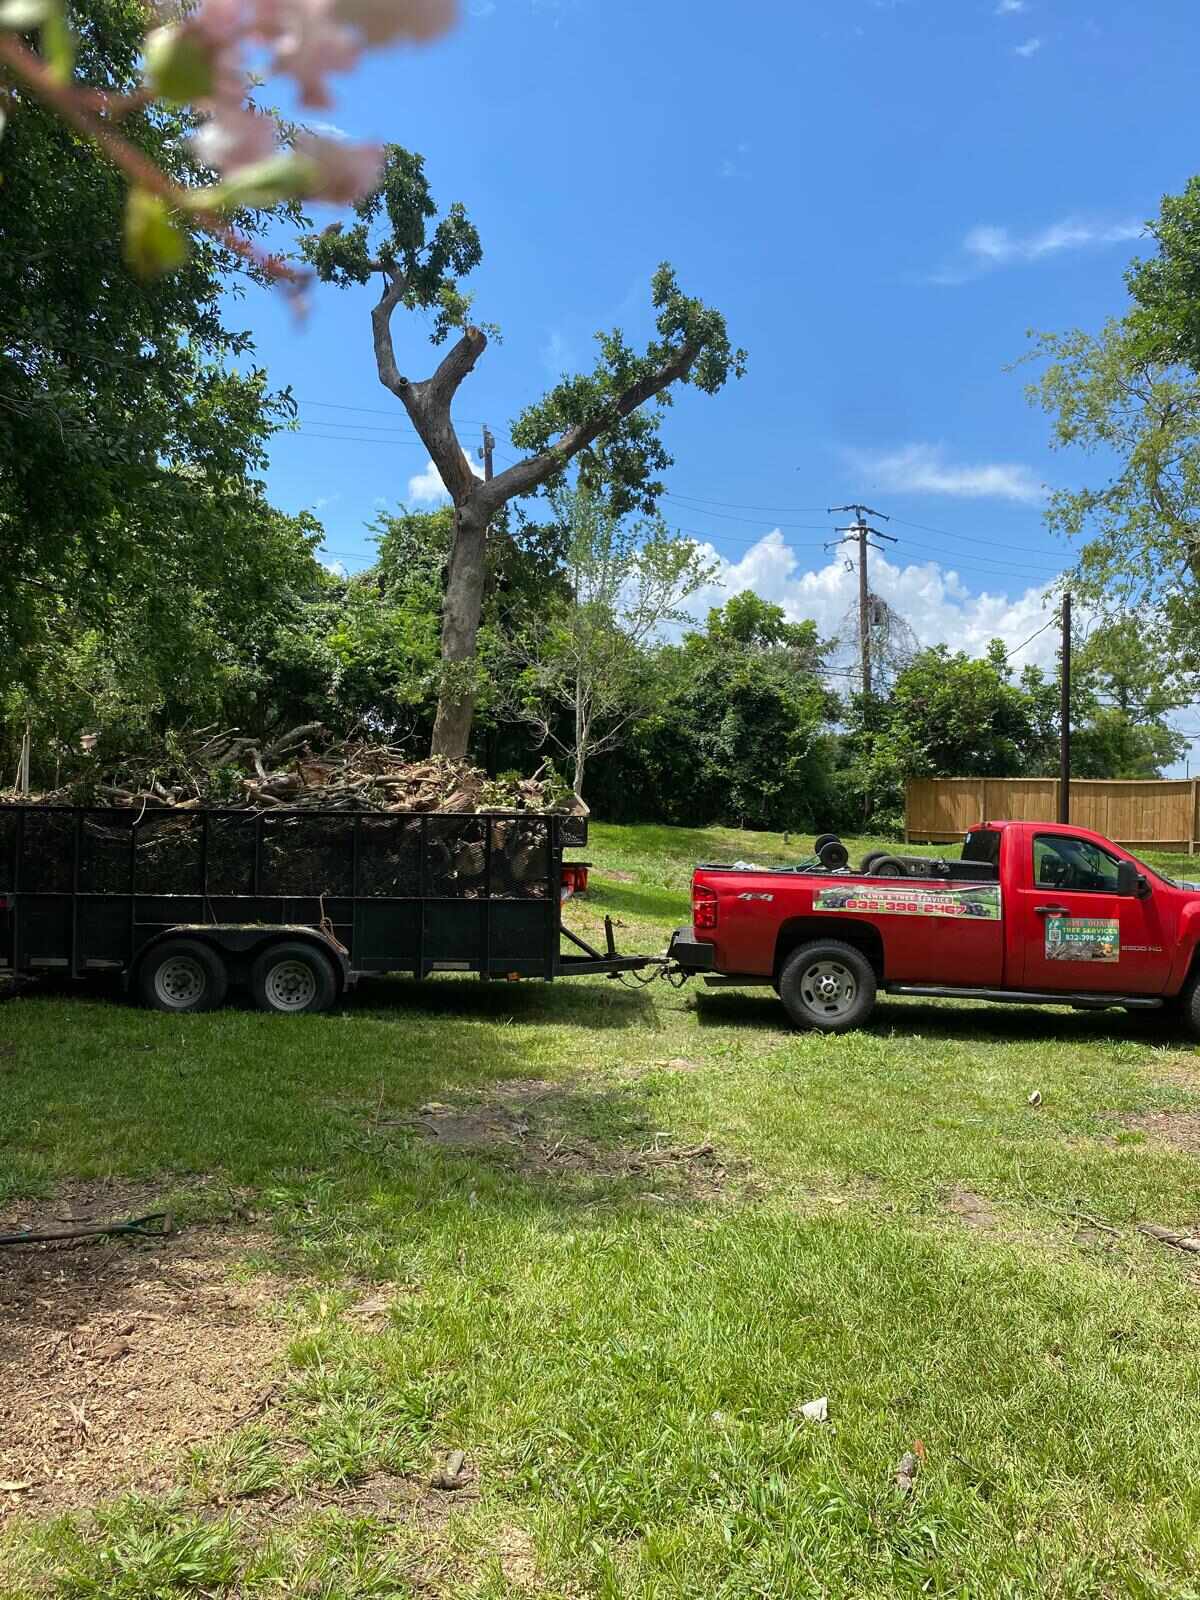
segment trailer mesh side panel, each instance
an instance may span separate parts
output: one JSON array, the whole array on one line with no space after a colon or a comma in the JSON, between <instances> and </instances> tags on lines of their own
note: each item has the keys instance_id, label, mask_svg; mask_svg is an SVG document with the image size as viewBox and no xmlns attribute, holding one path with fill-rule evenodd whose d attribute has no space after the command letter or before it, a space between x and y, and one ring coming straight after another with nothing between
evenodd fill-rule
<instances>
[{"instance_id":1,"label":"trailer mesh side panel","mask_svg":"<svg viewBox=\"0 0 1200 1600\"><path fill-rule=\"evenodd\" d=\"M545 819L498 819L492 822L491 879L491 895L497 898L546 898L551 869L551 844L550 825Z\"/></svg>"},{"instance_id":2,"label":"trailer mesh side panel","mask_svg":"<svg viewBox=\"0 0 1200 1600\"><path fill-rule=\"evenodd\" d=\"M358 895L375 897L418 898L422 892L422 823L420 818L409 816L364 816L359 818Z\"/></svg>"},{"instance_id":3,"label":"trailer mesh side panel","mask_svg":"<svg viewBox=\"0 0 1200 1600\"><path fill-rule=\"evenodd\" d=\"M197 815L166 812L146 815L136 828L134 852L134 889L139 895L197 895L202 890L203 819Z\"/></svg>"},{"instance_id":4,"label":"trailer mesh side panel","mask_svg":"<svg viewBox=\"0 0 1200 1600\"><path fill-rule=\"evenodd\" d=\"M73 887L73 874L75 814L69 811L35 810L31 808L24 815L24 838L21 867L21 886L24 891L37 893L70 893Z\"/></svg>"},{"instance_id":5,"label":"trailer mesh side panel","mask_svg":"<svg viewBox=\"0 0 1200 1600\"><path fill-rule=\"evenodd\" d=\"M431 815L425 824L427 832L427 880L425 892L433 897L478 898L485 894L487 874L487 818Z\"/></svg>"},{"instance_id":6,"label":"trailer mesh side panel","mask_svg":"<svg viewBox=\"0 0 1200 1600\"><path fill-rule=\"evenodd\" d=\"M80 834L79 886L81 892L96 894L127 894L129 889L130 867L130 834L137 813L100 812L83 816Z\"/></svg>"},{"instance_id":7,"label":"trailer mesh side panel","mask_svg":"<svg viewBox=\"0 0 1200 1600\"><path fill-rule=\"evenodd\" d=\"M254 893L256 838L256 818L251 814L242 815L212 814L209 819L208 856L208 892L215 896L244 896Z\"/></svg>"},{"instance_id":8,"label":"trailer mesh side panel","mask_svg":"<svg viewBox=\"0 0 1200 1600\"><path fill-rule=\"evenodd\" d=\"M0 810L0 889L10 889L16 884L16 851L17 819L15 813Z\"/></svg>"},{"instance_id":9,"label":"trailer mesh side panel","mask_svg":"<svg viewBox=\"0 0 1200 1600\"><path fill-rule=\"evenodd\" d=\"M262 818L260 873L260 893L266 895L297 896L321 895L339 897L353 894L353 818L331 817L310 817L294 813L277 817L268 814Z\"/></svg>"}]
</instances>

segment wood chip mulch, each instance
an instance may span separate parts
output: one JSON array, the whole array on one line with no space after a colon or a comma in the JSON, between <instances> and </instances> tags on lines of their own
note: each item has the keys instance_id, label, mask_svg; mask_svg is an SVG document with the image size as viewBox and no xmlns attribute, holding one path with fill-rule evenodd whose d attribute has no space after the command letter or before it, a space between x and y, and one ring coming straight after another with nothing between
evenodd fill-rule
<instances>
[{"instance_id":1,"label":"wood chip mulch","mask_svg":"<svg viewBox=\"0 0 1200 1600\"><path fill-rule=\"evenodd\" d=\"M285 1332L270 1312L282 1286L267 1277L235 1282L230 1265L254 1250L253 1225L234 1219L220 1225L190 1228L160 1242L109 1240L0 1249L0 1524L17 1514L44 1515L89 1507L129 1488L150 1491L167 1487L187 1445L213 1439L263 1411L272 1401ZM0 1215L0 1233L33 1226L123 1218L162 1209L154 1187L107 1181L73 1184L48 1201L9 1203Z\"/></svg>"}]
</instances>

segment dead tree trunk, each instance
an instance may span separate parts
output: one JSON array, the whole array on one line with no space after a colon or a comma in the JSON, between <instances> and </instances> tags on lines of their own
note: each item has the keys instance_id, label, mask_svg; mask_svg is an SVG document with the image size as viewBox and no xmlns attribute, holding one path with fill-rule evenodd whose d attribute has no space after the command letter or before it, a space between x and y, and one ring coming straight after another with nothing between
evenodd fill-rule
<instances>
[{"instance_id":1,"label":"dead tree trunk","mask_svg":"<svg viewBox=\"0 0 1200 1600\"><path fill-rule=\"evenodd\" d=\"M658 393L688 376L705 344L702 336L681 341L654 370L644 373L587 419L569 428L556 442L483 483L473 475L451 419L451 406L458 389L488 345L482 330L469 326L429 379L415 382L400 374L394 351L390 321L408 286L405 275L388 262L376 262L385 286L371 316L379 381L400 399L457 509L443 614L442 655L444 670L431 752L456 759L466 756L473 718L475 697L469 665L474 659L484 593L487 529L495 514L511 499L531 493L567 466L574 456Z\"/></svg>"},{"instance_id":2,"label":"dead tree trunk","mask_svg":"<svg viewBox=\"0 0 1200 1600\"><path fill-rule=\"evenodd\" d=\"M476 700L472 668L475 660L485 581L487 524L469 504L457 511L443 606L442 643L443 677L430 753L462 760L468 747Z\"/></svg>"}]
</instances>

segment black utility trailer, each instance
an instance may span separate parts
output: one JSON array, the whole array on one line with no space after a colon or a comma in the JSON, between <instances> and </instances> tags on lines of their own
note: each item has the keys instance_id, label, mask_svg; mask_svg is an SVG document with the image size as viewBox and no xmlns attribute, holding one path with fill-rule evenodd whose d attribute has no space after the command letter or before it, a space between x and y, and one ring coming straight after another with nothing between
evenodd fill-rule
<instances>
[{"instance_id":1,"label":"black utility trailer","mask_svg":"<svg viewBox=\"0 0 1200 1600\"><path fill-rule=\"evenodd\" d=\"M617 956L608 923L605 952L597 951L561 925L561 904L576 880L563 848L587 843L587 819L570 815L357 812L278 808L263 812L229 809L117 809L0 805L0 973L55 973L78 979L115 973L149 1005L168 1011L208 1010L222 1003L231 984L246 985L261 1008L283 1012L322 1011L364 974L474 972L486 979L541 978L633 971L651 964L651 957Z\"/></svg>"}]
</instances>

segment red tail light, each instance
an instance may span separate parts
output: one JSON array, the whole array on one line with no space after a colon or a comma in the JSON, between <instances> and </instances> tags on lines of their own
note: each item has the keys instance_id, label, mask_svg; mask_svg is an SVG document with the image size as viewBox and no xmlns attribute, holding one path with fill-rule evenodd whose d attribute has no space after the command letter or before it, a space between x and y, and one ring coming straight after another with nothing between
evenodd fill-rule
<instances>
[{"instance_id":1,"label":"red tail light","mask_svg":"<svg viewBox=\"0 0 1200 1600\"><path fill-rule=\"evenodd\" d=\"M692 897L693 903L693 925L695 930L714 930L718 924L718 897L716 891L704 885L694 885Z\"/></svg>"}]
</instances>

